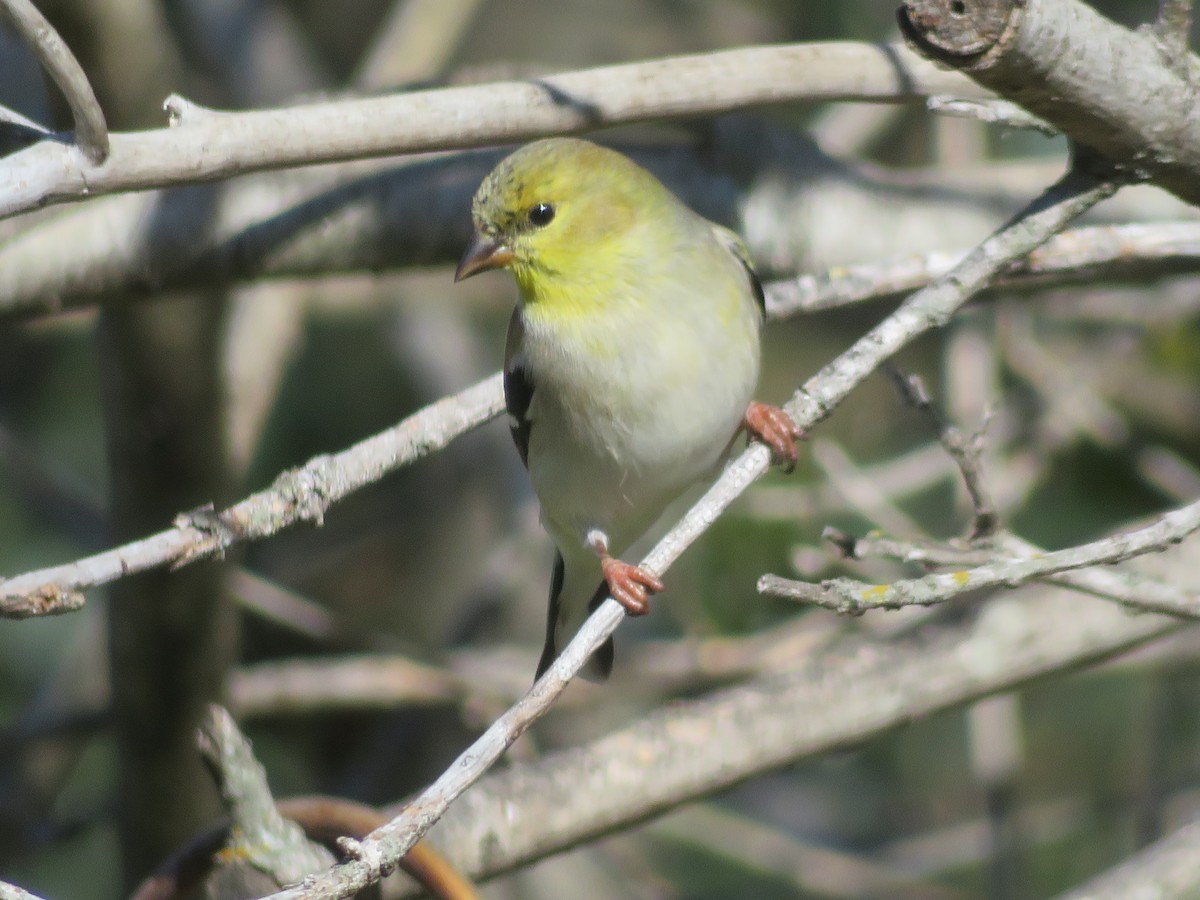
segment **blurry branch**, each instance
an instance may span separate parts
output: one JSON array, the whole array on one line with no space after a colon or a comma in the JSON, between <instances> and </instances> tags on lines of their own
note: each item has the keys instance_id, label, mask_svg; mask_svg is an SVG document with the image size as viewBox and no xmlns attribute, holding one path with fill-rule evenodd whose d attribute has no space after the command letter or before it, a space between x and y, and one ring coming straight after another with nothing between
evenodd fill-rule
<instances>
[{"instance_id":1,"label":"blurry branch","mask_svg":"<svg viewBox=\"0 0 1200 900\"><path fill-rule=\"evenodd\" d=\"M499 374L459 393L430 405L395 426L338 453L312 459L302 467L282 473L271 486L222 511L202 509L179 515L174 527L138 541L67 564L0 580L0 617L17 618L63 612L77 607L82 601L81 591L134 573L169 564L175 568L200 559L217 556L238 543L267 536L299 521L320 523L328 506L355 490L412 461L440 449L456 437L496 415L503 405Z\"/></svg>"},{"instance_id":2,"label":"blurry branch","mask_svg":"<svg viewBox=\"0 0 1200 900\"><path fill-rule=\"evenodd\" d=\"M10 20L18 32L36 54L43 67L62 92L72 112L78 146L89 161L82 164L66 155L66 149L52 142L47 146L54 146L74 168L87 172L90 164L102 164L109 153L109 136L105 118L85 73L63 40L30 0L0 0L0 13Z\"/></svg>"},{"instance_id":3,"label":"blurry branch","mask_svg":"<svg viewBox=\"0 0 1200 900\"><path fill-rule=\"evenodd\" d=\"M1192 823L1184 826L1111 869L1097 876L1086 883L1060 896L1060 900L1133 900L1137 898L1194 898L1200 890L1200 823Z\"/></svg>"},{"instance_id":4,"label":"blurry branch","mask_svg":"<svg viewBox=\"0 0 1200 900\"><path fill-rule=\"evenodd\" d=\"M900 580L887 585L872 585L846 578L827 579L818 584L797 581L774 575L763 575L758 583L759 593L813 604L842 613L857 615L872 609L897 609L912 605L924 606L944 602L965 592L994 587L1016 587L1033 579L1091 566L1118 563L1146 553L1159 552L1200 530L1200 505L1199 501L1164 514L1148 526L1075 547L1024 558L997 559L968 569L928 575L918 579ZM1153 601L1141 605L1150 610L1200 618L1200 598L1193 597L1189 604L1165 606Z\"/></svg>"},{"instance_id":5,"label":"blurry branch","mask_svg":"<svg viewBox=\"0 0 1200 900\"><path fill-rule=\"evenodd\" d=\"M958 307L1015 259L1025 255L1116 189L1115 185L1072 170L1014 219L975 249L951 273L908 299L901 307L813 377L793 397L786 408L800 428L807 429L829 415L833 408L880 364L920 334L946 323ZM611 635L625 618L623 607L610 598L603 603L524 698L499 717L471 747L398 816L363 842L364 856L306 881L303 887L276 894L277 899L345 897L378 880L502 754L556 700L588 657ZM647 570L660 574L691 545L742 492L768 469L770 453L764 445L751 446L727 466L719 479L641 562Z\"/></svg>"},{"instance_id":6,"label":"blurry branch","mask_svg":"<svg viewBox=\"0 0 1200 900\"><path fill-rule=\"evenodd\" d=\"M372 45L364 56L354 77L354 83L360 87L370 89L399 86L410 82L433 79L443 72L448 60L469 28L482 0L392 0L389 11L378 28Z\"/></svg>"},{"instance_id":7,"label":"blurry branch","mask_svg":"<svg viewBox=\"0 0 1200 900\"><path fill-rule=\"evenodd\" d=\"M963 72L985 88L1021 106L1134 177L1149 180L1191 203L1200 202L1200 118L1195 115L1195 82L1200 73L1200 61L1175 37L1171 39L1180 52L1175 59L1168 58L1159 37L1150 29L1132 31L1109 20L1080 0L992 0L964 3L953 0L907 0L900 11L901 32L916 49L930 59ZM1168 9L1167 18L1183 18Z\"/></svg>"},{"instance_id":8,"label":"blurry branch","mask_svg":"<svg viewBox=\"0 0 1200 900\"><path fill-rule=\"evenodd\" d=\"M940 70L901 47L834 42L749 48L569 72L524 82L506 82L239 113L208 110L175 95L166 100L171 128L111 135L111 154L102 166L84 166L53 142L44 142L0 161L0 183L9 187L0 198L0 217L58 202L116 192L195 183L259 170L409 152L459 148L523 140L550 133L587 131L618 124L661 118L712 114L746 106L785 102L841 100L904 102L933 93L979 96L980 91L960 76Z\"/></svg>"},{"instance_id":9,"label":"blurry branch","mask_svg":"<svg viewBox=\"0 0 1200 900\"><path fill-rule=\"evenodd\" d=\"M990 286L1014 289L1039 288L1087 278L1108 281L1136 275L1139 271L1150 277L1181 271L1178 267L1200 267L1200 223L1168 223L1085 227L1062 232L1024 258L1013 262ZM942 250L922 256L840 267L828 272L772 282L766 286L769 314L780 319L794 313L829 309L869 299L889 297L922 287L947 273L965 254Z\"/></svg>"},{"instance_id":10,"label":"blurry branch","mask_svg":"<svg viewBox=\"0 0 1200 900\"><path fill-rule=\"evenodd\" d=\"M833 849L792 833L785 827L773 827L714 803L688 807L650 824L644 833L651 837L696 846L715 857L736 859L742 866L787 882L803 897L852 900L867 897L886 897L892 900L966 900L966 893L911 873L901 864L875 861L873 853Z\"/></svg>"},{"instance_id":11,"label":"blurry branch","mask_svg":"<svg viewBox=\"0 0 1200 900\"><path fill-rule=\"evenodd\" d=\"M989 538L995 533L1000 524L996 505L986 484L981 467L981 457L984 447L982 434L988 423L987 414L978 431L967 435L937 413L922 380L916 376L906 375L897 368L889 366L889 372L905 400L926 417L937 431L941 444L958 468L974 512L974 520L969 540L974 541Z\"/></svg>"},{"instance_id":12,"label":"blurry branch","mask_svg":"<svg viewBox=\"0 0 1200 900\"><path fill-rule=\"evenodd\" d=\"M0 882L0 900L42 900L34 894L28 892L21 888L4 882Z\"/></svg>"},{"instance_id":13,"label":"blurry branch","mask_svg":"<svg viewBox=\"0 0 1200 900\"><path fill-rule=\"evenodd\" d=\"M690 702L676 702L599 740L491 775L458 800L428 837L465 871L477 877L496 874L641 821L764 772L861 743L885 731L937 712L1105 658L1181 628L1179 621L1150 615L1133 617L1105 603L1082 600L1076 594L1043 587L1019 597L1004 597L984 607L972 622L930 628L883 643L846 641L823 654L794 656L789 669ZM283 896L338 897L321 878L319 890L289 892Z\"/></svg>"},{"instance_id":14,"label":"blurry branch","mask_svg":"<svg viewBox=\"0 0 1200 900\"><path fill-rule=\"evenodd\" d=\"M336 859L330 848L343 849L384 821L380 813L371 807L333 797L311 796L274 801L263 768L254 755L250 744L227 711L214 704L198 730L197 741L231 815L228 823L200 834L178 849L155 873L143 881L132 900L181 900L186 897L256 897L332 863ZM440 900L476 900L478 895L473 886L428 845L422 842L401 863L401 867L434 897Z\"/></svg>"},{"instance_id":15,"label":"blurry branch","mask_svg":"<svg viewBox=\"0 0 1200 900\"><path fill-rule=\"evenodd\" d=\"M1183 77L1190 77L1188 70L1189 47L1193 13L1193 0L1159 0L1157 18L1154 24L1154 34L1167 54L1169 62L1178 69Z\"/></svg>"},{"instance_id":16,"label":"blurry branch","mask_svg":"<svg viewBox=\"0 0 1200 900\"><path fill-rule=\"evenodd\" d=\"M442 705L462 699L469 694L469 684L449 672L400 656L371 655L336 659L296 660L260 664L243 668L235 674L229 687L233 708L239 716L286 715L332 709L393 709L399 706Z\"/></svg>"},{"instance_id":17,"label":"blurry branch","mask_svg":"<svg viewBox=\"0 0 1200 900\"><path fill-rule=\"evenodd\" d=\"M197 739L202 753L216 780L232 821L226 850L236 859L268 875L279 885L290 883L332 864L335 858L328 850L307 840L301 827L281 815L270 792L265 771L254 755L249 743L226 710L216 705L210 707L207 718L200 726Z\"/></svg>"}]
</instances>

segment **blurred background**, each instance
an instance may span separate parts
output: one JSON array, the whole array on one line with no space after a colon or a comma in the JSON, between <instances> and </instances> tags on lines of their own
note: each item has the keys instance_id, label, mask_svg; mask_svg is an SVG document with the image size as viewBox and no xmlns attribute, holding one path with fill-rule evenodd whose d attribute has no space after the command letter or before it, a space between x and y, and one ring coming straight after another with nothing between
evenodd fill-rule
<instances>
[{"instance_id":1,"label":"blurred background","mask_svg":"<svg viewBox=\"0 0 1200 900\"><path fill-rule=\"evenodd\" d=\"M385 805L425 786L530 682L540 646L552 550L504 422L494 422L332 507L322 528L297 527L223 559L90 592L85 610L48 620L0 621L0 876L48 898L119 898L173 846L220 811L191 745L196 710L223 694L253 739L278 797L317 791ZM0 321L0 576L60 563L166 527L178 511L229 503L315 455L341 449L498 370L515 288L502 274L452 284L453 264L469 233L469 197L496 153L325 167L167 192L135 216L128 197L62 207L0 223L0 247L98 209L81 243L59 242L66 267L96 231L152 250L156 268L117 285L82 275L66 313ZM898 897L865 884L903 883L906 897L1049 897L1123 858L1194 814L1200 798L1200 702L1195 635L1185 631L1138 654L927 719L856 747L764 776L651 823L487 883L485 897ZM753 44L816 40L895 41L891 3L655 0L44 0L39 4L84 64L114 130L160 127L168 93L231 110L406 87L483 81ZM972 432L988 419L983 466L1005 525L1042 547L1063 547L1200 496L1200 397L1196 279L1149 270L1123 281L992 292L900 355L899 366L922 377L942 415ZM877 374L815 431L798 472L764 479L675 566L653 615L620 628L616 676L606 687L578 686L509 753L524 760L604 734L669 701L748 677L775 663L753 649L783 633L825 646L850 634L882 640L944 613L878 614L851 621L756 595L762 572L818 578L844 572L880 582L918 571L892 562L845 563L820 539L823 527L945 539L968 531L971 510L933 426ZM1050 183L1066 162L1065 141L932 116L921 106L790 105L601 134L651 166L700 210L744 232L767 279L936 250L966 249ZM345 185L373 185L392 222L372 232L378 242L323 272L223 283L197 276L220 252L194 259L193 248ZM777 403L895 306L891 299L772 323L760 399ZM0 27L0 103L61 129L70 119L16 36ZM349 658L411 661L366 689L349 674L344 696L307 697L286 678ZM1195 218L1195 211L1151 189L1136 189L1097 209L1092 222ZM1126 25L1151 20L1155 4L1111 1L1096 5ZM720 646L731 663L706 666L699 648Z\"/></svg>"}]
</instances>

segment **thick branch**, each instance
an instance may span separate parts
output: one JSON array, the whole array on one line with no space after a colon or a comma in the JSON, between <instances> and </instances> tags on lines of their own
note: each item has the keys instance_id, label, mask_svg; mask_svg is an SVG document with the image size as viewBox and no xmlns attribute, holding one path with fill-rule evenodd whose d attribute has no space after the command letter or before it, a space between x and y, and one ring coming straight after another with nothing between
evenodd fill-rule
<instances>
[{"instance_id":1,"label":"thick branch","mask_svg":"<svg viewBox=\"0 0 1200 900\"><path fill-rule=\"evenodd\" d=\"M525 82L509 82L240 113L209 111L175 96L166 101L173 128L111 135L111 154L101 167L83 167L57 144L45 142L0 161L0 183L9 187L0 201L0 216L74 198L223 178L259 170L409 152L468 147L522 140L549 133L578 132L649 119L720 113L739 107L800 100L852 100L902 102L933 93L979 94L979 90L955 74L943 72L901 47L846 43L827 43L749 48L570 72Z\"/></svg>"},{"instance_id":2,"label":"thick branch","mask_svg":"<svg viewBox=\"0 0 1200 900\"><path fill-rule=\"evenodd\" d=\"M1193 203L1200 202L1200 116L1196 115L1195 86L1200 60L1186 51L1177 63L1168 58L1152 31L1131 31L1109 20L1080 0L981 0L965 3L948 0L907 0L899 15L905 36L923 55L966 73L980 85L1014 101L1105 158Z\"/></svg>"},{"instance_id":3,"label":"thick branch","mask_svg":"<svg viewBox=\"0 0 1200 900\"><path fill-rule=\"evenodd\" d=\"M1135 898L1180 898L1195 897L1200 889L1200 823L1191 823L1143 850L1133 857L1061 896L1059 900L1131 900Z\"/></svg>"}]
</instances>

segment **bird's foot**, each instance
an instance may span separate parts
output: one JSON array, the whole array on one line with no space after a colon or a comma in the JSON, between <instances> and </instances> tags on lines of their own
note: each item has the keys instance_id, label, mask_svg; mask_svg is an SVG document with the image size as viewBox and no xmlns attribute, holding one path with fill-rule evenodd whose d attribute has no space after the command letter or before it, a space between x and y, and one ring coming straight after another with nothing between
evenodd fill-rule
<instances>
[{"instance_id":1,"label":"bird's foot","mask_svg":"<svg viewBox=\"0 0 1200 900\"><path fill-rule=\"evenodd\" d=\"M749 405L743 419L743 426L751 436L763 442L771 449L775 462L785 466L785 471L789 473L794 470L799 455L796 441L806 440L806 434L797 426L788 413L781 408L768 405L753 400Z\"/></svg>"},{"instance_id":2,"label":"bird's foot","mask_svg":"<svg viewBox=\"0 0 1200 900\"><path fill-rule=\"evenodd\" d=\"M665 585L657 576L639 566L621 561L605 554L601 558L601 567L604 578L612 597L624 607L630 616L640 616L649 613L649 594L663 591Z\"/></svg>"}]
</instances>

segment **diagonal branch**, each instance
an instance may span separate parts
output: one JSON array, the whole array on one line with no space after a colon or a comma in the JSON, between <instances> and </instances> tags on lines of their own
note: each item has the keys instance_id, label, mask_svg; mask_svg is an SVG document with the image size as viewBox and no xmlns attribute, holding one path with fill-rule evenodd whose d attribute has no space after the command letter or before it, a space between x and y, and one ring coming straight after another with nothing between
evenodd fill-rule
<instances>
[{"instance_id":1,"label":"diagonal branch","mask_svg":"<svg viewBox=\"0 0 1200 900\"><path fill-rule=\"evenodd\" d=\"M0 580L0 617L19 618L69 611L83 604L81 591L141 571L169 564L177 567L202 558L218 555L240 542L268 535L298 521L320 522L328 505L391 471L443 447L454 438L492 418L503 406L500 375L494 375L470 388L432 404L393 427L334 455L316 457L300 468L282 473L271 487L250 496L223 511L201 510L179 516L174 527L135 542L67 564Z\"/></svg>"},{"instance_id":2,"label":"diagonal branch","mask_svg":"<svg viewBox=\"0 0 1200 900\"><path fill-rule=\"evenodd\" d=\"M62 92L72 112L78 145L90 162L96 164L102 163L109 154L109 136L105 117L85 73L63 40L30 0L0 0L0 12L7 16L17 31L34 52L44 68Z\"/></svg>"},{"instance_id":3,"label":"diagonal branch","mask_svg":"<svg viewBox=\"0 0 1200 900\"><path fill-rule=\"evenodd\" d=\"M1096 203L1113 193L1116 185L1071 171L1020 215L969 254L951 273L915 295L801 388L785 408L803 430L826 417L843 398L885 360L917 336L948 321L956 309L1013 260L1024 256ZM603 603L524 698L497 719L471 747L397 817L362 842L362 857L306 880L303 885L274 895L274 900L290 900L345 897L379 880L447 810L555 700L591 654L613 633L626 616L622 607L610 598ZM756 443L728 466L718 481L641 562L650 572L663 573L769 465L769 449Z\"/></svg>"}]
</instances>

